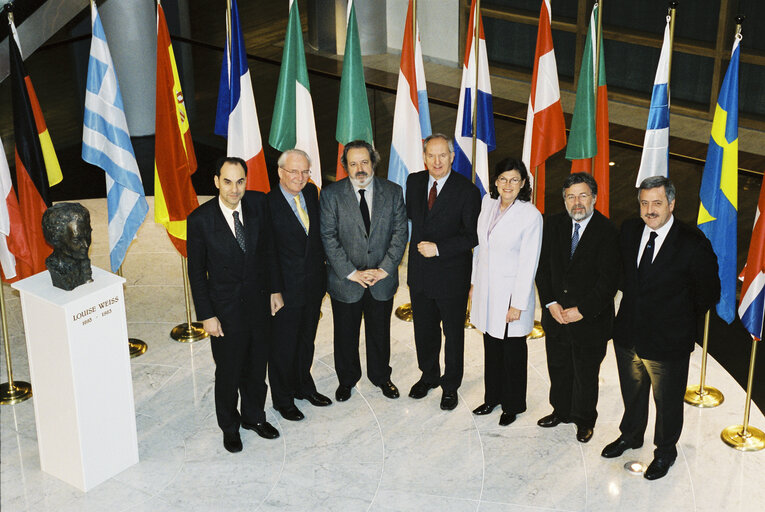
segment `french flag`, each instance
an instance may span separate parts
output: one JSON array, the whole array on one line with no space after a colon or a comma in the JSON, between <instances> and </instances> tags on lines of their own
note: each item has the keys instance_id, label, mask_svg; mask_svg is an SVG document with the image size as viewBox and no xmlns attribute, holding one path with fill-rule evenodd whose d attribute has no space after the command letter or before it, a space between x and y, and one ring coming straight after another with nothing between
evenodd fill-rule
<instances>
[{"instance_id":1,"label":"french flag","mask_svg":"<svg viewBox=\"0 0 765 512\"><path fill-rule=\"evenodd\" d=\"M545 163L548 158L565 147L566 141L565 122L561 104L557 68L551 31L551 11L549 0L543 0L541 6L533 72L527 114L522 159L534 181L535 203L540 212L544 213L545 175Z\"/></svg>"},{"instance_id":2,"label":"french flag","mask_svg":"<svg viewBox=\"0 0 765 512\"><path fill-rule=\"evenodd\" d=\"M214 133L227 138L227 156L241 157L247 164L247 189L268 192L270 188L250 75L243 38L240 27L236 0L230 0L226 19L227 27L227 38L222 65Z\"/></svg>"},{"instance_id":3,"label":"french flag","mask_svg":"<svg viewBox=\"0 0 765 512\"><path fill-rule=\"evenodd\" d=\"M431 134L431 128L426 85L418 26L414 24L417 32L415 37L413 33L413 1L409 0L409 4L405 24L395 106L388 174L388 179L400 185L405 192L407 178L410 173L420 171L425 168L423 156L422 140Z\"/></svg>"},{"instance_id":4,"label":"french flag","mask_svg":"<svg viewBox=\"0 0 765 512\"><path fill-rule=\"evenodd\" d=\"M740 304L738 310L739 315L744 325L751 334L759 339L763 339L763 321L765 314L765 214L765 180L763 180L749 249L747 262L743 272L743 281Z\"/></svg>"},{"instance_id":5,"label":"french flag","mask_svg":"<svg viewBox=\"0 0 765 512\"><path fill-rule=\"evenodd\" d=\"M474 101L477 112L476 121L475 183L483 196L488 190L488 152L494 150L496 146L493 113L493 105L483 24L479 13L476 12L476 0L472 0L467 34L466 49L455 131L455 154L453 169L472 180L473 163L472 158L473 114ZM478 63L476 63L475 46L475 16L478 16L479 31L478 46ZM478 73L476 85L476 65L478 65Z\"/></svg>"},{"instance_id":6,"label":"french flag","mask_svg":"<svg viewBox=\"0 0 765 512\"><path fill-rule=\"evenodd\" d=\"M671 51L670 44L670 23L668 15L665 28L662 48L653 86L652 96L640 165L635 186L639 187L644 179L654 176L668 177L669 138L669 64Z\"/></svg>"}]
</instances>

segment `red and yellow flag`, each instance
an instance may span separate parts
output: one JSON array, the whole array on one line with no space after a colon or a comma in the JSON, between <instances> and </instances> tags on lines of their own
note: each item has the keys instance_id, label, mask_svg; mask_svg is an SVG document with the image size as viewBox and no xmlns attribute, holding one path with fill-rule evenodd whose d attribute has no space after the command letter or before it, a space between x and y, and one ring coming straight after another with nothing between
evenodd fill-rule
<instances>
[{"instance_id":1,"label":"red and yellow flag","mask_svg":"<svg viewBox=\"0 0 765 512\"><path fill-rule=\"evenodd\" d=\"M158 3L157 44L156 107L155 138L155 222L164 225L173 244L182 255L186 257L186 218L199 204L191 180L191 175L195 172L197 164L192 142L188 118L186 111L174 54L167 27L166 21L162 7Z\"/></svg>"}]
</instances>

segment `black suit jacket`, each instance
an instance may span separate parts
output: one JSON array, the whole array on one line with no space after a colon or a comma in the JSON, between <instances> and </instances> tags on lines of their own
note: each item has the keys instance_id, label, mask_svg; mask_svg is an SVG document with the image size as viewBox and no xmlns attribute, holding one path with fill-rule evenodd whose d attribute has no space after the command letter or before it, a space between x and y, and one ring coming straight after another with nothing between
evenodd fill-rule
<instances>
[{"instance_id":1,"label":"black suit jacket","mask_svg":"<svg viewBox=\"0 0 765 512\"><path fill-rule=\"evenodd\" d=\"M241 201L247 251L243 253L222 213L217 196L196 208L187 218L188 273L197 319L203 320L217 316L225 332L250 328L267 318L270 294L281 291L279 271L275 256L269 211L265 194L248 190Z\"/></svg>"},{"instance_id":2,"label":"black suit jacket","mask_svg":"<svg viewBox=\"0 0 765 512\"><path fill-rule=\"evenodd\" d=\"M631 219L624 222L620 235L620 243L624 272L624 278L621 288L624 293L615 323L614 342L622 346L633 347L639 356L651 360L668 360L686 357L693 349L694 343L699 337L699 320L719 299L720 289L717 260L710 243L701 231L675 220L652 264L645 272L638 274L637 259L644 223L641 219Z\"/></svg>"},{"instance_id":3,"label":"black suit jacket","mask_svg":"<svg viewBox=\"0 0 765 512\"><path fill-rule=\"evenodd\" d=\"M270 209L272 230L274 235L276 253L281 271L283 298L286 306L305 306L306 300L319 299L326 293L326 277L325 256L320 233L320 212L317 186L309 182L302 191L309 219L309 230L307 234L278 185L267 196Z\"/></svg>"},{"instance_id":4,"label":"black suit jacket","mask_svg":"<svg viewBox=\"0 0 765 512\"><path fill-rule=\"evenodd\" d=\"M575 342L583 344L593 344L604 343L611 338L614 315L614 298L621 277L621 262L618 243L618 233L612 222L596 210L593 214L577 246L574 256L570 259L571 239L573 221L566 211L547 218L545 222L540 260L536 280L542 308L542 323L546 332L554 335L565 329L571 334ZM555 301L564 308L577 307L584 318L572 324L562 325L555 321L545 305Z\"/></svg>"},{"instance_id":5,"label":"black suit jacket","mask_svg":"<svg viewBox=\"0 0 765 512\"><path fill-rule=\"evenodd\" d=\"M431 298L451 298L466 295L469 289L472 266L472 248L478 244L477 221L480 211L481 201L479 189L466 178L453 169L437 197L432 209L428 210L427 200L428 172L423 171L410 174L407 180L406 195L407 214L412 223L408 265L408 284L413 293L422 293ZM429 241L437 244L439 255L432 258L426 258L417 251L417 244L422 241Z\"/></svg>"}]
</instances>

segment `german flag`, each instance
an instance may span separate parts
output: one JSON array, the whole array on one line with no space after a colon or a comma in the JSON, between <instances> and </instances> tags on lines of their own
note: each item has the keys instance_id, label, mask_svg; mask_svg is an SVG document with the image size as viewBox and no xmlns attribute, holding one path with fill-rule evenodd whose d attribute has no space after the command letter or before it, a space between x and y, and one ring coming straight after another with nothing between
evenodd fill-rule
<instances>
[{"instance_id":1,"label":"german flag","mask_svg":"<svg viewBox=\"0 0 765 512\"><path fill-rule=\"evenodd\" d=\"M197 166L191 135L177 68L162 6L157 4L157 66L156 89L155 154L155 222L164 225L173 244L182 255L186 257L186 218L199 204L190 178Z\"/></svg>"},{"instance_id":2,"label":"german flag","mask_svg":"<svg viewBox=\"0 0 765 512\"><path fill-rule=\"evenodd\" d=\"M61 172L34 89L24 67L20 51L15 38L10 36L9 43L10 77L11 81L14 129L16 144L15 160L20 212L23 219L25 236L30 252L30 262L22 260L18 261L17 272L21 279L45 270L45 258L52 253L52 248L45 242L42 232L42 215L50 204L49 187L61 181ZM11 33L15 33L14 26Z\"/></svg>"}]
</instances>

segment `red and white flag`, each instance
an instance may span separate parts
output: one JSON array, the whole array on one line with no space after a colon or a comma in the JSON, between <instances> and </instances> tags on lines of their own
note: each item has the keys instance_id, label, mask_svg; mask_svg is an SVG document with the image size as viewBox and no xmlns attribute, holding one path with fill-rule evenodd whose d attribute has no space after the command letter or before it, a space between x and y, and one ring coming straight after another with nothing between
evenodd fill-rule
<instances>
[{"instance_id":1,"label":"red and white flag","mask_svg":"<svg viewBox=\"0 0 765 512\"><path fill-rule=\"evenodd\" d=\"M31 267L31 258L24 231L17 198L14 190L4 149L0 139L0 264L3 280L8 281L15 281L19 278L16 268L16 258L23 260Z\"/></svg>"}]
</instances>

